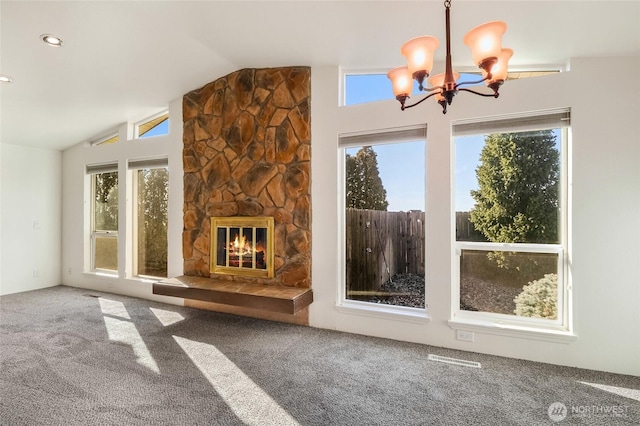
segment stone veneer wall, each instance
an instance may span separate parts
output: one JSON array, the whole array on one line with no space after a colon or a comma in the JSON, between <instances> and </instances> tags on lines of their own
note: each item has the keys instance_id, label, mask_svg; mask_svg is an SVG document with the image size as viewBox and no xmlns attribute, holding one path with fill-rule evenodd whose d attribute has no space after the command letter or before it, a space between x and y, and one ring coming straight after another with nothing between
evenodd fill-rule
<instances>
[{"instance_id":1,"label":"stone veneer wall","mask_svg":"<svg viewBox=\"0 0 640 426\"><path fill-rule=\"evenodd\" d=\"M183 155L184 169L184 219L183 242L184 274L228 280L302 287L311 287L311 244L310 152L310 67L285 67L262 69L243 69L232 73L185 95L183 99L184 141ZM210 218L214 216L273 216L275 221L275 273L273 279L234 276L210 273Z\"/></svg>"}]
</instances>

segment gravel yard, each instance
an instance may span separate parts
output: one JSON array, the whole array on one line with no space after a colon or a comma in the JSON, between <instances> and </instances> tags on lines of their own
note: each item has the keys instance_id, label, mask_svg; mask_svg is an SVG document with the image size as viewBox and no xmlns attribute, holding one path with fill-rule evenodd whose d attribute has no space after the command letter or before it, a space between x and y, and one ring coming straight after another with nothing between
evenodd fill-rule
<instances>
[{"instance_id":1,"label":"gravel yard","mask_svg":"<svg viewBox=\"0 0 640 426\"><path fill-rule=\"evenodd\" d=\"M522 288L505 286L484 281L474 277L466 277L461 281L460 288L460 305L463 310L477 311L507 314L513 315L515 308L514 298L522 292Z\"/></svg>"},{"instance_id":2,"label":"gravel yard","mask_svg":"<svg viewBox=\"0 0 640 426\"><path fill-rule=\"evenodd\" d=\"M424 277L412 274L396 274L388 281L381 286L378 292L387 292L390 296L384 296L378 295L367 301L374 303L386 304L400 306L423 308L425 307L425 284Z\"/></svg>"},{"instance_id":3,"label":"gravel yard","mask_svg":"<svg viewBox=\"0 0 640 426\"><path fill-rule=\"evenodd\" d=\"M461 283L460 294L460 306L464 310L490 312L513 315L515 308L514 298L521 292L523 288L503 286L484 281L474 277L465 277ZM390 280L383 284L376 295L366 300L373 303L420 308L425 308L425 284L424 277L411 274L397 274ZM388 292L388 296L379 294Z\"/></svg>"}]
</instances>

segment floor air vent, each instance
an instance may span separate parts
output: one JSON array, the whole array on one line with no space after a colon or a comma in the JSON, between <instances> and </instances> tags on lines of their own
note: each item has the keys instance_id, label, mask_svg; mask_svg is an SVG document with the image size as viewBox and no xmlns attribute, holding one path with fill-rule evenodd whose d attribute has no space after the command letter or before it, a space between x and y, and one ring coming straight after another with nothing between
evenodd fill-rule
<instances>
[{"instance_id":1,"label":"floor air vent","mask_svg":"<svg viewBox=\"0 0 640 426\"><path fill-rule=\"evenodd\" d=\"M435 355L429 354L428 356L428 360L457 365L476 368L481 368L481 364L477 362L457 359Z\"/></svg>"}]
</instances>

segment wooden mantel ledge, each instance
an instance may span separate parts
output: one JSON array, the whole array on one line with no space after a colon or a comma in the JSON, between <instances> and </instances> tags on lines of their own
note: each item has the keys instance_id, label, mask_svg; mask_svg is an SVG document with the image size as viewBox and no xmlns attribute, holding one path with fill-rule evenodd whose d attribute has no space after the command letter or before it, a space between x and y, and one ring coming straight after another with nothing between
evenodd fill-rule
<instances>
[{"instance_id":1,"label":"wooden mantel ledge","mask_svg":"<svg viewBox=\"0 0 640 426\"><path fill-rule=\"evenodd\" d=\"M308 288L301 288L243 283L218 280L210 278L189 276L180 276L154 283L153 294L177 297L237 306L267 311L290 314L294 314L308 306L313 300L312 290Z\"/></svg>"}]
</instances>

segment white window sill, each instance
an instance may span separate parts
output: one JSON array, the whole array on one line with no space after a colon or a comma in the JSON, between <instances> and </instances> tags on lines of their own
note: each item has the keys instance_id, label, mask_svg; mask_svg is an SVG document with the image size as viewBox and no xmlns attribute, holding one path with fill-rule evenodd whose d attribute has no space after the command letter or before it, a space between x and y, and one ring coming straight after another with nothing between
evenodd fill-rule
<instances>
[{"instance_id":1,"label":"white window sill","mask_svg":"<svg viewBox=\"0 0 640 426\"><path fill-rule=\"evenodd\" d=\"M388 320L392 320L415 323L426 323L431 320L425 309L370 303L346 300L336 306L337 312L353 315L364 316Z\"/></svg>"},{"instance_id":2,"label":"white window sill","mask_svg":"<svg viewBox=\"0 0 640 426\"><path fill-rule=\"evenodd\" d=\"M83 272L83 275L94 278L101 278L116 279L119 277L118 276L117 272L112 272L114 273L103 271L85 271L87 272Z\"/></svg>"},{"instance_id":3,"label":"white window sill","mask_svg":"<svg viewBox=\"0 0 640 426\"><path fill-rule=\"evenodd\" d=\"M151 283L151 284L159 282L168 279L165 277L161 277L141 276L135 276L130 278L132 280L141 282L146 283Z\"/></svg>"},{"instance_id":4,"label":"white window sill","mask_svg":"<svg viewBox=\"0 0 640 426\"><path fill-rule=\"evenodd\" d=\"M493 322L464 319L448 320L449 326L455 330L470 331L480 333L536 340L567 344L573 341L577 340L578 336L572 332L568 331L541 328L537 327L526 326Z\"/></svg>"},{"instance_id":5,"label":"white window sill","mask_svg":"<svg viewBox=\"0 0 640 426\"><path fill-rule=\"evenodd\" d=\"M118 273L113 272L113 273L105 271L91 271L82 273L86 276L92 278L119 279ZM138 276L130 277L125 279L128 281L134 281L142 283L154 283L159 281L166 280L166 278L158 277Z\"/></svg>"}]
</instances>

